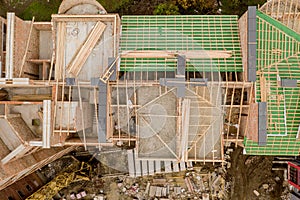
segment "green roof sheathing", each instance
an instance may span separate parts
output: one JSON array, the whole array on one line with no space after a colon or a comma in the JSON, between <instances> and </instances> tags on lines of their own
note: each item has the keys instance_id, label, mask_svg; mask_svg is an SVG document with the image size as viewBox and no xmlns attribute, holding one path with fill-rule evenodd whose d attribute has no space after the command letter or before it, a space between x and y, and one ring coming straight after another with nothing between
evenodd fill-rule
<instances>
[{"instance_id":1,"label":"green roof sheathing","mask_svg":"<svg viewBox=\"0 0 300 200\"><path fill-rule=\"evenodd\" d=\"M285 26L280 22L257 10L257 70L256 93L256 101L261 102L261 78L265 79L265 86L267 94L267 109L268 113L267 144L266 146L258 146L257 142L252 141L246 138L244 142L245 148L247 154L258 155L294 156L299 155L300 142L296 138L300 121L300 105L298 102L300 98L300 85L293 88L281 87L279 81L283 79L295 79L300 80L300 35L294 31Z\"/></svg>"},{"instance_id":2,"label":"green roof sheathing","mask_svg":"<svg viewBox=\"0 0 300 200\"><path fill-rule=\"evenodd\" d=\"M222 15L214 16L211 15L201 16L178 15L174 16L158 16L122 16L122 27L120 43L120 52L141 50L142 51L152 50L173 51L211 50L228 51L232 52L231 57L227 58L192 58L187 61L187 71L223 72L239 72L243 70L242 63L242 57L238 26L238 17ZM177 58L121 58L120 71L176 71Z\"/></svg>"}]
</instances>

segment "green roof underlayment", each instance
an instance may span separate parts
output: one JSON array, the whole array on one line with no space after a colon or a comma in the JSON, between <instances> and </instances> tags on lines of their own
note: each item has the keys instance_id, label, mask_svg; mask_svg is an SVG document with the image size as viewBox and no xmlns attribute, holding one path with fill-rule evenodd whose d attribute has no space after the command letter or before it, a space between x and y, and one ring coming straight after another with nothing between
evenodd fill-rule
<instances>
[{"instance_id":1,"label":"green roof underlayment","mask_svg":"<svg viewBox=\"0 0 300 200\"><path fill-rule=\"evenodd\" d=\"M237 16L228 16L224 15L214 16L188 16L190 15L164 16L122 16L122 30L120 44L120 51L123 52L137 50L152 50L175 51L208 50L231 51L232 55L228 58L200 58L187 60L187 71L224 72L238 72L243 70L242 65L242 59ZM175 71L177 64L176 58L121 58L120 71Z\"/></svg>"},{"instance_id":2,"label":"green roof underlayment","mask_svg":"<svg viewBox=\"0 0 300 200\"><path fill-rule=\"evenodd\" d=\"M286 79L295 79L300 80L300 35L294 31L285 26L280 22L270 17L259 11L257 11L257 70L256 93L256 101L261 102L260 80L262 75L266 80L267 102L268 117L267 142L267 146L258 146L257 142L252 141L246 138L244 142L246 153L254 155L271 155L294 156L299 155L300 142L296 138L300 121L300 84L293 88L284 88L280 86L279 80Z\"/></svg>"}]
</instances>

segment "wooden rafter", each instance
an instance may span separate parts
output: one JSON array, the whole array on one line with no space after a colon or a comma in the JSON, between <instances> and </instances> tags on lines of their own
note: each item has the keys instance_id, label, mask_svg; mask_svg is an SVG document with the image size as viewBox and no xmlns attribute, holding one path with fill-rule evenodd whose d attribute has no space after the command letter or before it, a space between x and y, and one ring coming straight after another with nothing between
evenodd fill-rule
<instances>
[{"instance_id":1,"label":"wooden rafter","mask_svg":"<svg viewBox=\"0 0 300 200\"><path fill-rule=\"evenodd\" d=\"M178 51L150 50L144 51L146 50L140 51L136 50L134 51L125 51L121 53L121 57L124 58L174 58L178 56L176 55L185 55L187 59L188 58L228 58L232 56L232 52L230 51L208 50L210 51L202 50L198 50L182 51Z\"/></svg>"}]
</instances>

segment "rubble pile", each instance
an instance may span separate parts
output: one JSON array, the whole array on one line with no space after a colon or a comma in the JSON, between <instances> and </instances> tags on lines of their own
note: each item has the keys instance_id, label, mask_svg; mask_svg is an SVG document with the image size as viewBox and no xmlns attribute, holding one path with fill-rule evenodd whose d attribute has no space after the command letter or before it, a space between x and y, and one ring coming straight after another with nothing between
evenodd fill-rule
<instances>
[{"instance_id":1,"label":"rubble pile","mask_svg":"<svg viewBox=\"0 0 300 200\"><path fill-rule=\"evenodd\" d=\"M141 178L136 178L124 177L124 179L120 179L118 182L119 193L123 196L126 196L135 199L143 200L144 199L213 199L225 199L226 195L224 192L225 182L224 175L223 171L221 167L212 172L203 171L201 167L198 167L193 169L186 172L173 173L167 174L160 174L153 176L149 176Z\"/></svg>"}]
</instances>

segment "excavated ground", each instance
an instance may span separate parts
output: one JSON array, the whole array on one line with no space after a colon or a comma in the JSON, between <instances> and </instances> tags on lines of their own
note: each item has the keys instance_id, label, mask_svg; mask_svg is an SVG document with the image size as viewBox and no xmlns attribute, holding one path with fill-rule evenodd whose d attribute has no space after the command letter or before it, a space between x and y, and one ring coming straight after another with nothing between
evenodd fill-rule
<instances>
[{"instance_id":1,"label":"excavated ground","mask_svg":"<svg viewBox=\"0 0 300 200\"><path fill-rule=\"evenodd\" d=\"M257 199L262 200L271 200L282 199L282 194L285 189L283 185L284 184L283 171L272 171L272 162L274 158L270 156L251 156L242 154L242 148L239 147L233 151L230 155L230 159L231 165L227 172L227 180L230 184L229 196L231 200L253 200ZM254 190L256 190L259 194L259 196L255 195Z\"/></svg>"}]
</instances>

